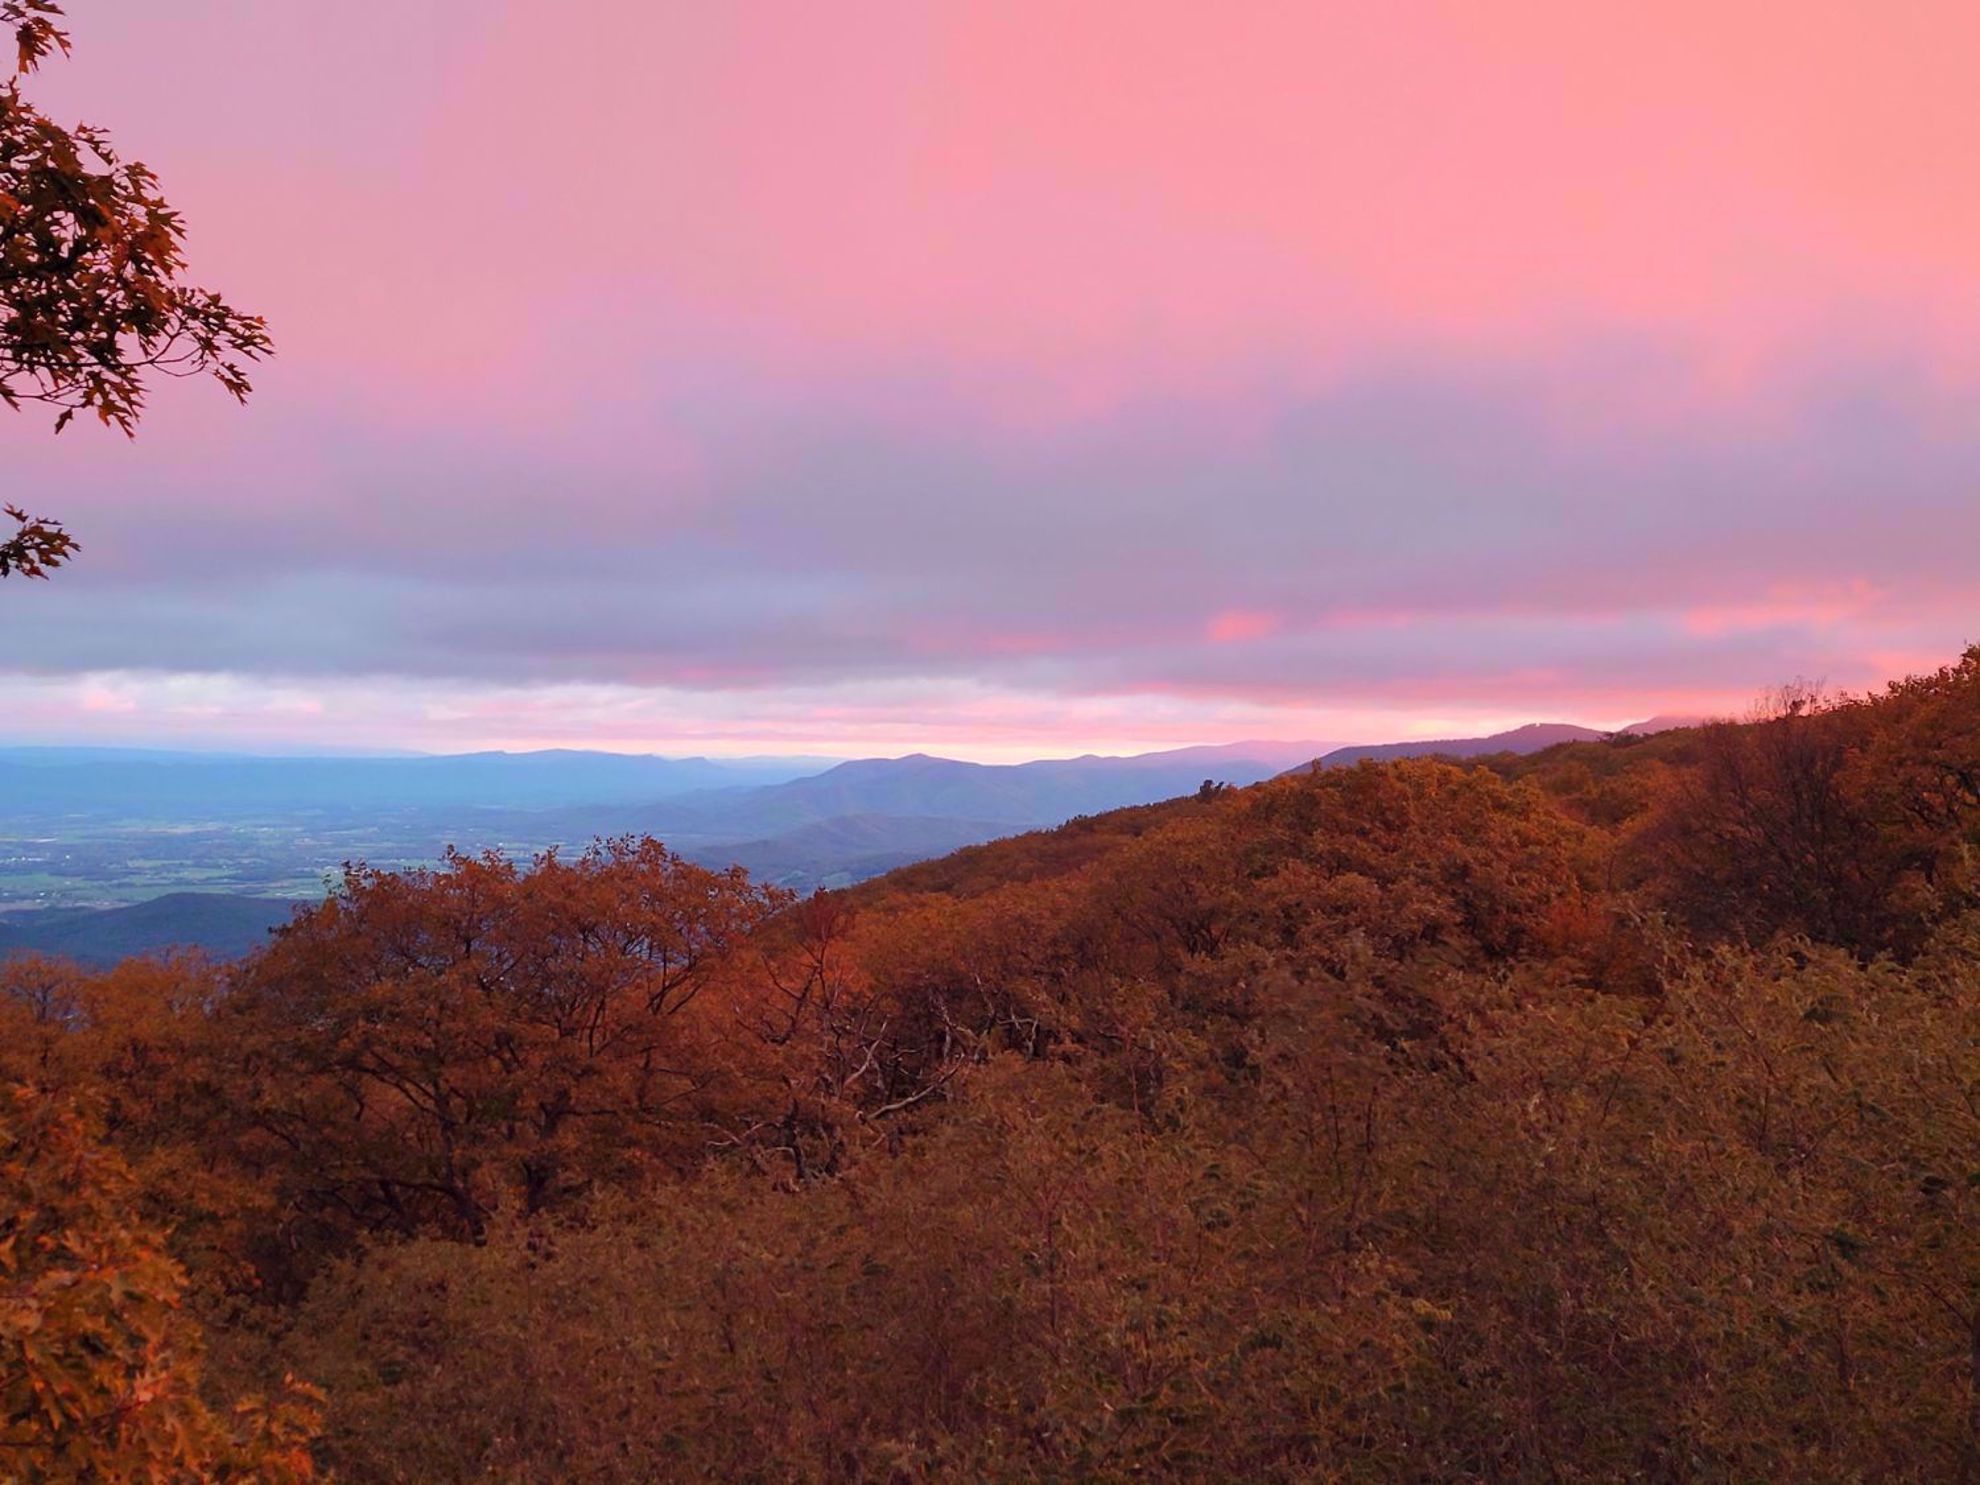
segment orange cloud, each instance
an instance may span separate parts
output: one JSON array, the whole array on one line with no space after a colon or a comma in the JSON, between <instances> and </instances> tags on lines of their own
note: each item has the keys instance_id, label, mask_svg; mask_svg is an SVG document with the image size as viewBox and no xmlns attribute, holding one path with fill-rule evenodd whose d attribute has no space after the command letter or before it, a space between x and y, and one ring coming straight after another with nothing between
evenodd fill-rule
<instances>
[{"instance_id":1,"label":"orange cloud","mask_svg":"<svg viewBox=\"0 0 1980 1485\"><path fill-rule=\"evenodd\" d=\"M1283 626L1283 620L1277 615L1268 612L1247 610L1227 610L1216 615L1210 620L1206 631L1208 638L1217 643L1237 643L1265 638L1279 631Z\"/></svg>"},{"instance_id":2,"label":"orange cloud","mask_svg":"<svg viewBox=\"0 0 1980 1485\"><path fill-rule=\"evenodd\" d=\"M1736 633L1792 626L1827 628L1860 616L1873 609L1884 596L1878 588L1863 579L1813 590L1777 586L1753 601L1687 608L1680 621L1686 633L1703 638L1717 638Z\"/></svg>"}]
</instances>

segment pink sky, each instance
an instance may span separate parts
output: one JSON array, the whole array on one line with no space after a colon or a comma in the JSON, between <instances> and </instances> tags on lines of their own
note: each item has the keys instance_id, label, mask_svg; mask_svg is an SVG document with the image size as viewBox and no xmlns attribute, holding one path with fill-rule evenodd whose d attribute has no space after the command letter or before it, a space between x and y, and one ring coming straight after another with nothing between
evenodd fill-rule
<instances>
[{"instance_id":1,"label":"pink sky","mask_svg":"<svg viewBox=\"0 0 1980 1485\"><path fill-rule=\"evenodd\" d=\"M1729 709L1797 674L1853 688L1948 659L1980 633L1980 180L1980 9L1950 4L1393 5L424 3L74 0L75 53L28 84L58 116L90 119L156 168L192 223L196 276L269 317L280 350L246 410L196 386L161 393L138 441L3 416L8 495L69 519L87 550L50 585L0 584L0 740L893 752L915 747L983 757L1273 736L1354 739L1445 734L1547 717L1614 725L1656 710Z\"/></svg>"}]
</instances>

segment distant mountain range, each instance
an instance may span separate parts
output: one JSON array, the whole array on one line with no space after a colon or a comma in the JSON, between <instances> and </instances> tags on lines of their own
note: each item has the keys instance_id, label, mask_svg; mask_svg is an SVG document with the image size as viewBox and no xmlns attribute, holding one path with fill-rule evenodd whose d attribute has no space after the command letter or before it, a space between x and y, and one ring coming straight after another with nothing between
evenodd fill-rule
<instances>
[{"instance_id":1,"label":"distant mountain range","mask_svg":"<svg viewBox=\"0 0 1980 1485\"><path fill-rule=\"evenodd\" d=\"M979 764L924 755L850 761L809 776L767 786L696 791L633 807L591 805L559 810L488 812L477 824L505 838L549 839L573 843L626 832L656 835L690 858L709 864L741 863L769 882L802 888L840 885L968 845L1093 814L1192 793L1206 780L1243 786L1276 775L1302 745L1278 743L1196 748L1122 757L1090 756L1007 765Z\"/></svg>"},{"instance_id":2,"label":"distant mountain range","mask_svg":"<svg viewBox=\"0 0 1980 1485\"><path fill-rule=\"evenodd\" d=\"M85 749L0 749L0 903L58 905L0 913L0 955L27 949L101 962L175 946L197 946L225 958L247 951L349 859L393 867L434 861L448 845L525 856L547 848L577 849L602 836L653 834L690 859L719 868L739 863L761 880L802 890L843 886L985 841L1192 793L1206 780L1243 786L1292 770L1412 756L1526 753L1606 734L1567 723L1537 723L1489 736L1341 747L1310 743L1252 742L1116 757L1096 755L995 766L922 755L834 763L816 758L674 759L577 752L412 757L263 758ZM1657 717L1628 730L1650 732L1698 719Z\"/></svg>"},{"instance_id":3,"label":"distant mountain range","mask_svg":"<svg viewBox=\"0 0 1980 1485\"><path fill-rule=\"evenodd\" d=\"M1303 772L1313 768L1345 766L1364 761L1379 761L1423 757L1472 758L1502 753L1531 754L1563 743L1596 741L1619 734L1648 735L1703 723L1702 717L1669 714L1656 716L1617 730L1615 734L1566 723L1533 723L1482 737L1409 741L1340 747L1317 757L1288 772Z\"/></svg>"},{"instance_id":4,"label":"distant mountain range","mask_svg":"<svg viewBox=\"0 0 1980 1485\"><path fill-rule=\"evenodd\" d=\"M520 808L638 802L699 790L778 783L830 767L834 759L813 757L681 758L571 750L404 757L262 757L113 749L0 747L0 797L10 809L31 814L215 818L261 814L502 805Z\"/></svg>"},{"instance_id":5,"label":"distant mountain range","mask_svg":"<svg viewBox=\"0 0 1980 1485\"><path fill-rule=\"evenodd\" d=\"M1278 742L1196 747L1143 755L987 765L921 756L836 763L814 758L706 760L563 752L422 757L263 758L86 749L0 749L0 927L0 945L74 951L93 932L120 950L139 941L127 918L58 920L47 911L122 910L169 894L187 921L158 942L189 942L231 952L240 934L199 916L222 910L175 897L187 888L222 899L293 899L317 893L350 860L393 869L435 861L449 845L525 857L547 848L579 849L598 837L651 833L691 859L717 867L741 863L761 879L798 889L840 886L971 844L1091 814L1194 792L1206 778L1240 785L1271 776L1318 745Z\"/></svg>"},{"instance_id":6,"label":"distant mountain range","mask_svg":"<svg viewBox=\"0 0 1980 1485\"><path fill-rule=\"evenodd\" d=\"M707 791L677 796L642 810L613 815L643 829L738 837L787 831L795 826L852 815L926 817L987 822L1022 830L1061 822L1073 816L1155 801L1191 791L1207 778L1234 784L1257 782L1282 770L1283 748L1264 756L1247 756L1227 750L1190 749L1125 757L1091 756L1008 765L978 764L920 754L846 762L821 773L755 789Z\"/></svg>"}]
</instances>

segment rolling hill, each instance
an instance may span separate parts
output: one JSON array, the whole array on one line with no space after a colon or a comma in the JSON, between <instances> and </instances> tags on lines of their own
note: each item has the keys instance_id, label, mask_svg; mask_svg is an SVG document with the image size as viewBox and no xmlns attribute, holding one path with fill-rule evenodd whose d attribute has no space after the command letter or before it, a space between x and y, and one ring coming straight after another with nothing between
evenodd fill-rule
<instances>
[{"instance_id":1,"label":"rolling hill","mask_svg":"<svg viewBox=\"0 0 1980 1485\"><path fill-rule=\"evenodd\" d=\"M1339 747L1290 772L1351 765L1363 761L1388 761L1403 758L1422 757L1473 758L1499 753L1530 754L1565 742L1598 741L1607 734L1594 729L1564 723L1534 723L1482 737L1413 741Z\"/></svg>"},{"instance_id":2,"label":"rolling hill","mask_svg":"<svg viewBox=\"0 0 1980 1485\"><path fill-rule=\"evenodd\" d=\"M1260 781L1281 771L1289 744L1237 746L1120 757L1094 755L998 766L916 754L898 758L854 760L806 777L752 789L722 789L681 795L638 809L584 809L556 813L563 832L579 838L632 830L703 844L765 840L801 827L844 818L969 821L984 829L975 839L1057 824L1077 816L1158 801L1195 791L1206 778L1239 786ZM1237 750L1256 746L1256 757Z\"/></svg>"},{"instance_id":3,"label":"rolling hill","mask_svg":"<svg viewBox=\"0 0 1980 1485\"><path fill-rule=\"evenodd\" d=\"M197 948L221 960L239 957L263 942L270 930L288 921L297 907L296 902L226 894L179 892L129 906L101 909L51 909L0 916L0 959L21 952L48 954L94 965L108 965L130 956L156 954L173 948Z\"/></svg>"}]
</instances>

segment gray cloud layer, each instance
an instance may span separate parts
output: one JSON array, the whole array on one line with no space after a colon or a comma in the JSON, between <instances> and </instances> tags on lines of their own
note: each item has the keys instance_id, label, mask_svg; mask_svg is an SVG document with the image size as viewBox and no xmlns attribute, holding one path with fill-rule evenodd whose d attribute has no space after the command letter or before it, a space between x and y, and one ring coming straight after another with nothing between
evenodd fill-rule
<instances>
[{"instance_id":1,"label":"gray cloud layer","mask_svg":"<svg viewBox=\"0 0 1980 1485\"><path fill-rule=\"evenodd\" d=\"M73 518L89 550L57 583L0 590L10 668L47 673L108 669L626 682L712 689L963 675L1045 692L1160 690L1305 699L1467 690L1748 689L1791 672L1866 666L1865 647L1906 654L1956 646L1980 584L1980 408L1885 367L1842 362L1822 378L1766 387L1741 402L1644 413L1636 373L1598 365L1549 373L1417 366L1324 388L1252 388L1243 398L1136 405L1099 417L1002 425L927 395L902 407L894 388L820 401L797 387L758 389L748 413L657 385L559 431L399 429L335 409L251 408L206 448L171 440L152 458L21 438L16 466L34 503ZM1229 643L1213 637L1219 615L1244 615Z\"/></svg>"}]
</instances>

